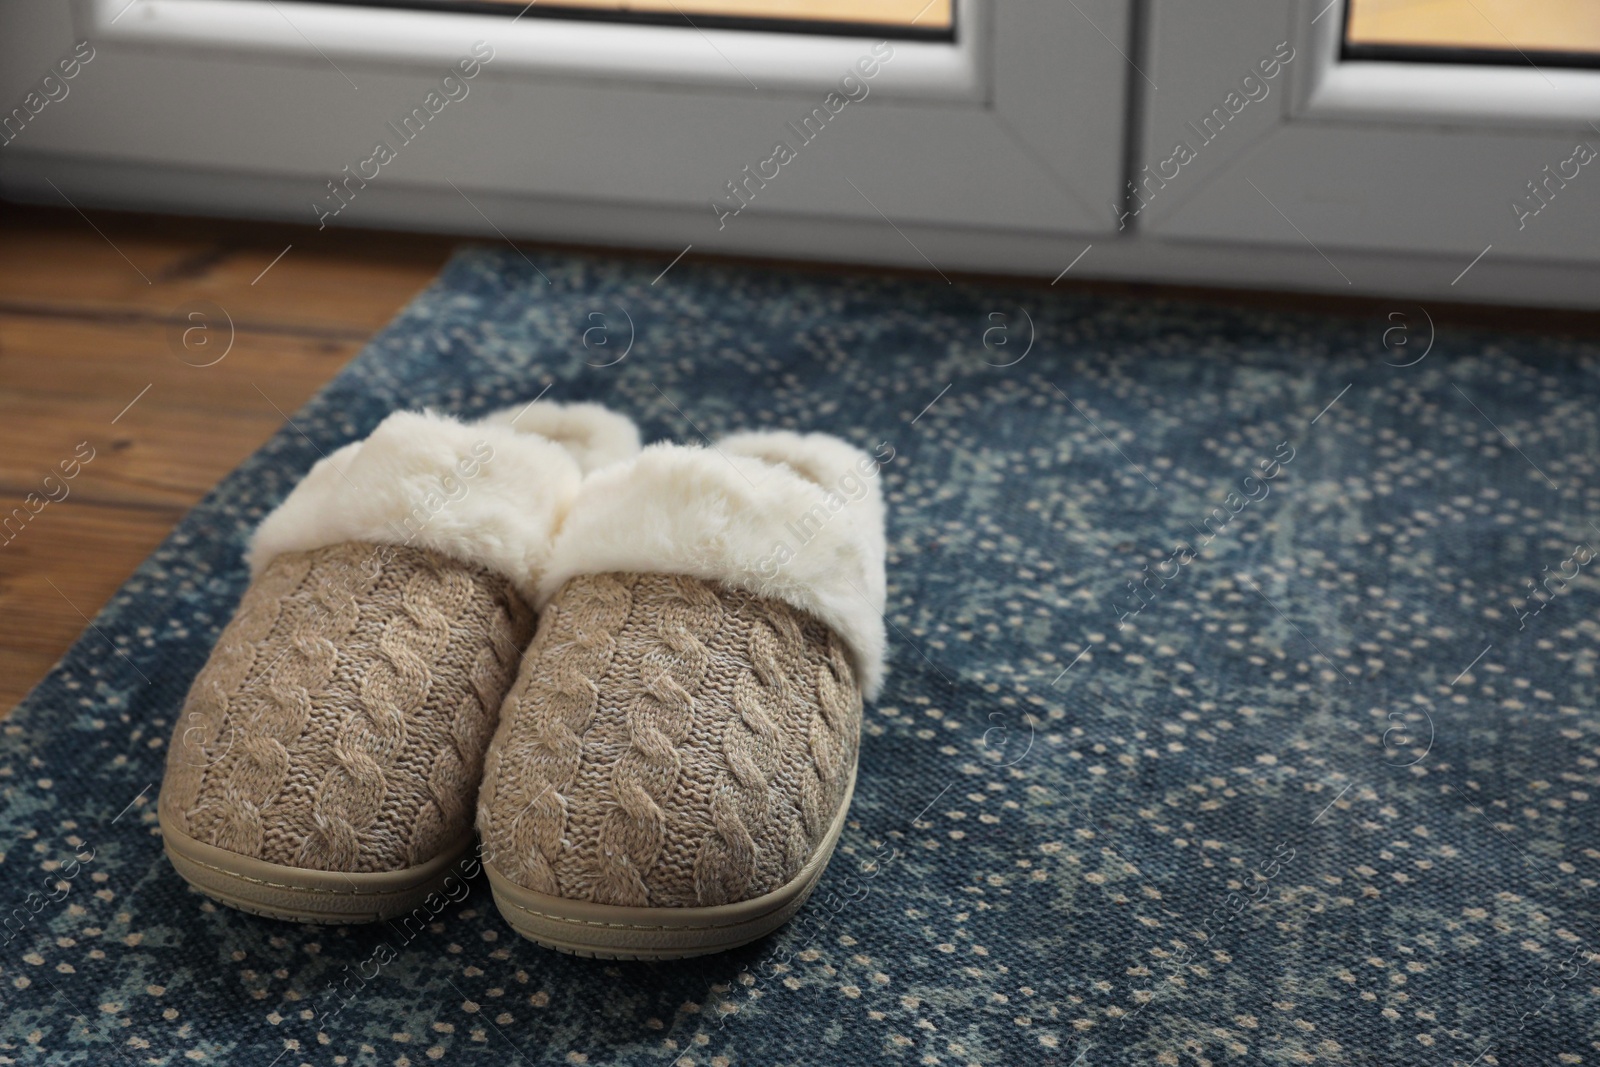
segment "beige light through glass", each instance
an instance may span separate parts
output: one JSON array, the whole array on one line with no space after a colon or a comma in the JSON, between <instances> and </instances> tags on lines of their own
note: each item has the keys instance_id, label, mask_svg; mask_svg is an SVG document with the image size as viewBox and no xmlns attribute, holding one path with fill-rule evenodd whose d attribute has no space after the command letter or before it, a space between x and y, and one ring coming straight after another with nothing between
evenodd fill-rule
<instances>
[{"instance_id":1,"label":"beige light through glass","mask_svg":"<svg viewBox=\"0 0 1600 1067\"><path fill-rule=\"evenodd\" d=\"M1600 0L1351 0L1346 39L1352 45L1458 48L1530 52L1600 52Z\"/></svg>"},{"instance_id":2,"label":"beige light through glass","mask_svg":"<svg viewBox=\"0 0 1600 1067\"><path fill-rule=\"evenodd\" d=\"M808 21L892 26L934 31L951 29L953 0L540 0L545 7L590 9L624 13L629 12L654 15L710 16L725 19ZM526 0L501 0L508 8L526 7Z\"/></svg>"}]
</instances>

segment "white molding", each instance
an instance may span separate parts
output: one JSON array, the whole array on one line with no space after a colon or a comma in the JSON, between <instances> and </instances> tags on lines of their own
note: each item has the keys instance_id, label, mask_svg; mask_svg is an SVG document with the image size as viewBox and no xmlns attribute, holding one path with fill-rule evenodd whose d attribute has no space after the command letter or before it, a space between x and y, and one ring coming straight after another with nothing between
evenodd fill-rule
<instances>
[{"instance_id":1,"label":"white molding","mask_svg":"<svg viewBox=\"0 0 1600 1067\"><path fill-rule=\"evenodd\" d=\"M367 68L449 67L479 40L494 47L493 73L645 85L654 84L770 92L824 92L866 52L875 38L682 28L580 20L528 18L273 0L119 0L80 0L87 37L100 43L344 62ZM895 40L894 79L884 81L884 98L983 103L987 81L983 68L987 0L960 0L956 42Z\"/></svg>"},{"instance_id":2,"label":"white molding","mask_svg":"<svg viewBox=\"0 0 1600 1067\"><path fill-rule=\"evenodd\" d=\"M1471 255L1349 250L1338 258L1356 284L1330 286L1328 263L1307 247L1243 241L1164 240L1156 237L1087 238L998 229L904 223L900 233L853 218L770 213L695 241L695 254L747 255L827 262L928 270L926 256L945 273L964 271L1024 278L1043 289L1072 262L1071 279L1147 282L1383 297L1404 311L1408 300L1600 309L1600 263L1485 256L1456 282ZM191 214L213 213L290 222L303 222L302 185L296 179L32 156L0 160L4 192L15 199L60 204L48 178L77 203ZM683 234L699 228L697 212L669 207L472 191L475 200L503 233L515 238L656 251L663 266L682 250ZM452 192L394 183L374 191L361 226L474 235L496 245L502 238ZM537 263L540 252L530 244L521 247ZM1015 304L1017 290L1005 289L1006 299Z\"/></svg>"},{"instance_id":3,"label":"white molding","mask_svg":"<svg viewBox=\"0 0 1600 1067\"><path fill-rule=\"evenodd\" d=\"M1306 93L1296 103L1293 118L1320 121L1354 121L1492 127L1587 130L1600 111L1600 71L1569 68L1339 60L1346 0L1335 0L1335 6L1306 28L1309 56Z\"/></svg>"},{"instance_id":4,"label":"white molding","mask_svg":"<svg viewBox=\"0 0 1600 1067\"><path fill-rule=\"evenodd\" d=\"M1237 6L1196 5L1185 0L1150 0L1148 56L1153 77L1162 87L1148 95L1140 146L1140 164L1157 171L1180 142L1195 151L1197 156L1155 193L1132 221L1144 231L1159 231L1181 216L1187 204L1229 173L1241 157L1268 140L1286 124L1306 58L1287 0L1236 0ZM1272 79L1264 80L1269 94L1259 102L1250 103L1208 142L1199 130L1207 115L1224 106L1227 93L1239 90L1246 74L1261 80L1259 64L1274 57L1280 41L1296 49L1292 61Z\"/></svg>"}]
</instances>

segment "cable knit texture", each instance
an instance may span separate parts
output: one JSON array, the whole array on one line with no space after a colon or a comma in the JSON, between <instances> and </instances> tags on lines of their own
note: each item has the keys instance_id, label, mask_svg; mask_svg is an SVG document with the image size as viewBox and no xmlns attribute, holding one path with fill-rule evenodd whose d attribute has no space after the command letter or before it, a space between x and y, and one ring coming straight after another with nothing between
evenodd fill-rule
<instances>
[{"instance_id":1,"label":"cable knit texture","mask_svg":"<svg viewBox=\"0 0 1600 1067\"><path fill-rule=\"evenodd\" d=\"M396 870L423 864L469 833L475 789L500 705L533 625L532 611L507 578L428 549L350 542L276 557L256 577L190 692L169 751L160 805L173 826L202 842L275 864L350 873Z\"/></svg>"},{"instance_id":2,"label":"cable knit texture","mask_svg":"<svg viewBox=\"0 0 1600 1067\"><path fill-rule=\"evenodd\" d=\"M726 904L756 897L790 882L821 842L844 799L859 746L862 700L848 647L825 623L783 601L685 575L612 573L574 577L549 601L505 705L486 768L478 819L488 861L513 881L537 892L612 905L678 907Z\"/></svg>"}]
</instances>

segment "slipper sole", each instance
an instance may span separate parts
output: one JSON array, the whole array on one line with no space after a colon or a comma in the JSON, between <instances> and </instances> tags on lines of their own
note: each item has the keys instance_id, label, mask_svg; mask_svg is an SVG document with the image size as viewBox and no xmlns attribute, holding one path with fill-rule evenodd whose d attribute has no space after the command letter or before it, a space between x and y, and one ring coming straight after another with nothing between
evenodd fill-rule
<instances>
[{"instance_id":1,"label":"slipper sole","mask_svg":"<svg viewBox=\"0 0 1600 1067\"><path fill-rule=\"evenodd\" d=\"M824 838L796 876L779 888L752 899L731 904L705 907L635 907L600 904L539 893L518 885L488 862L484 863L496 903L503 917L520 935L543 946L569 954L596 958L654 960L684 958L726 951L755 941L777 930L799 910L820 880L845 825L855 782L854 767L844 798Z\"/></svg>"},{"instance_id":2,"label":"slipper sole","mask_svg":"<svg viewBox=\"0 0 1600 1067\"><path fill-rule=\"evenodd\" d=\"M174 868L192 886L226 906L270 918L309 924L350 924L380 921L402 915L422 906L430 895L444 890L455 865L472 851L473 839L469 838L461 847L418 866L390 872L346 873L299 868L258 860L201 842L172 827L163 816L160 821L165 851ZM456 875L465 885L466 877Z\"/></svg>"}]
</instances>

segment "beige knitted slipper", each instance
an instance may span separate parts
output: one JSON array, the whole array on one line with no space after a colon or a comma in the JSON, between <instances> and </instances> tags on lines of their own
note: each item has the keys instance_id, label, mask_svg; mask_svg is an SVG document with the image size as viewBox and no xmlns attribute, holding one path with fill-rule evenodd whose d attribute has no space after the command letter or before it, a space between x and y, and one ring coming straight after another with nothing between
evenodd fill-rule
<instances>
[{"instance_id":1,"label":"beige knitted slipper","mask_svg":"<svg viewBox=\"0 0 1600 1067\"><path fill-rule=\"evenodd\" d=\"M540 583L542 616L488 753L477 815L485 865L501 913L523 936L564 952L614 958L675 958L734 948L776 930L800 907L821 876L842 830L854 782L863 694L875 694L883 672L884 516L875 459L823 434L764 433L730 437L714 449L656 446L585 481Z\"/></svg>"},{"instance_id":2,"label":"beige knitted slipper","mask_svg":"<svg viewBox=\"0 0 1600 1067\"><path fill-rule=\"evenodd\" d=\"M471 424L432 414L392 414L365 441L347 446L316 465L253 535L247 556L253 581L191 689L175 729L158 807L166 852L180 876L224 904L276 918L331 923L370 921L403 914L473 872L471 820L484 752L533 624L531 604L551 550L553 535L576 496L585 469L636 454L639 440L631 422L594 405L534 404Z\"/></svg>"}]
</instances>

